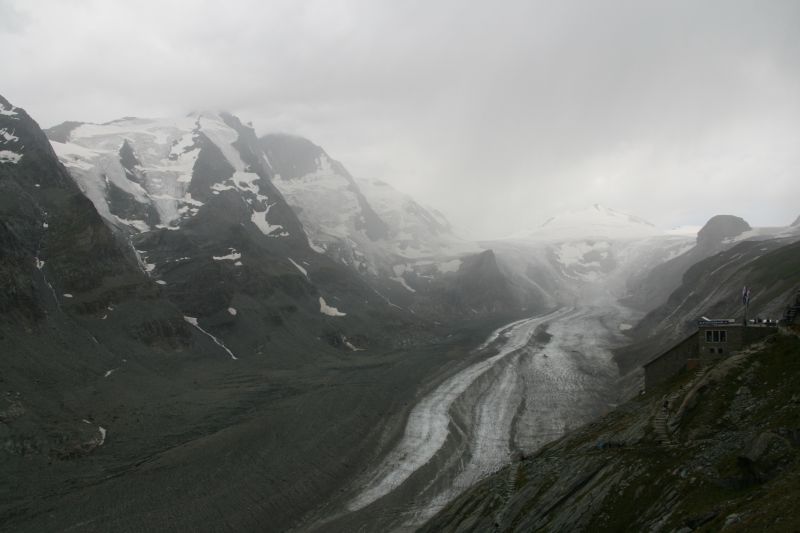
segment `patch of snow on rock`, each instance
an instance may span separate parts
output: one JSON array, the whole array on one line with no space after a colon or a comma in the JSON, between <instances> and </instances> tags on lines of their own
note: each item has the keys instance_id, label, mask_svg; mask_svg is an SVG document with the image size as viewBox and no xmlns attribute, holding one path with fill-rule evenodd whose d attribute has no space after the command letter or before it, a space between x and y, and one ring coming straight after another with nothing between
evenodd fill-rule
<instances>
[{"instance_id":1,"label":"patch of snow on rock","mask_svg":"<svg viewBox=\"0 0 800 533\"><path fill-rule=\"evenodd\" d=\"M234 261L238 261L241 257L241 253L237 252L234 248L230 248L230 253L226 255L222 256L212 256L213 260L218 261L227 261L225 260Z\"/></svg>"},{"instance_id":2,"label":"patch of snow on rock","mask_svg":"<svg viewBox=\"0 0 800 533\"><path fill-rule=\"evenodd\" d=\"M346 313L341 312L336 308L328 305L323 297L319 297L320 311L323 314L334 317L346 316Z\"/></svg>"},{"instance_id":3,"label":"patch of snow on rock","mask_svg":"<svg viewBox=\"0 0 800 533\"><path fill-rule=\"evenodd\" d=\"M207 336L216 344L228 353L233 360L237 360L237 358L222 342L216 337L199 326L198 320L196 317L184 316L184 320L202 333Z\"/></svg>"},{"instance_id":4,"label":"patch of snow on rock","mask_svg":"<svg viewBox=\"0 0 800 533\"><path fill-rule=\"evenodd\" d=\"M7 150L0 150L0 163L8 163L17 164L21 159L23 157L22 154Z\"/></svg>"},{"instance_id":5,"label":"patch of snow on rock","mask_svg":"<svg viewBox=\"0 0 800 533\"><path fill-rule=\"evenodd\" d=\"M307 278L308 278L308 274L306 269L300 265L291 258L287 256L287 258L303 275Z\"/></svg>"},{"instance_id":6,"label":"patch of snow on rock","mask_svg":"<svg viewBox=\"0 0 800 533\"><path fill-rule=\"evenodd\" d=\"M17 112L14 111L15 107L6 108L3 104L0 104L0 115L9 116L16 116Z\"/></svg>"},{"instance_id":7,"label":"patch of snow on rock","mask_svg":"<svg viewBox=\"0 0 800 533\"><path fill-rule=\"evenodd\" d=\"M270 209L276 204L268 204L266 210L263 212L256 211L254 210L251 216L251 220L260 230L264 234L271 237L276 237L286 236L290 235L286 231L282 231L284 226L270 224L267 219Z\"/></svg>"},{"instance_id":8,"label":"patch of snow on rock","mask_svg":"<svg viewBox=\"0 0 800 533\"><path fill-rule=\"evenodd\" d=\"M4 144L11 142L18 141L18 137L8 132L7 128L2 128L0 131L0 141Z\"/></svg>"}]
</instances>

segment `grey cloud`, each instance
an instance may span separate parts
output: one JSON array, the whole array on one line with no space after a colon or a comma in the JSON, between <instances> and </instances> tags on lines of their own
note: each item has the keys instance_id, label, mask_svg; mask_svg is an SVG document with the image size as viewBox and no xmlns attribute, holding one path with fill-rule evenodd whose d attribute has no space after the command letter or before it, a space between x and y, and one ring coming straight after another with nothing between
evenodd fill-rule
<instances>
[{"instance_id":1,"label":"grey cloud","mask_svg":"<svg viewBox=\"0 0 800 533\"><path fill-rule=\"evenodd\" d=\"M119 3L76 1L0 2L0 12L17 12L0 37L4 55L3 93L47 125L67 119L108 120L124 115L168 115L199 108L226 108L254 122L260 132L283 130L308 136L362 177L379 177L445 211L458 225L484 237L539 223L554 211L598 201L666 225L698 223L718 212L739 213L755 224L786 224L797 216L800 121L800 38L796 29L800 8L797 2L690 1L660 2L472 2L280 1Z\"/></svg>"}]
</instances>

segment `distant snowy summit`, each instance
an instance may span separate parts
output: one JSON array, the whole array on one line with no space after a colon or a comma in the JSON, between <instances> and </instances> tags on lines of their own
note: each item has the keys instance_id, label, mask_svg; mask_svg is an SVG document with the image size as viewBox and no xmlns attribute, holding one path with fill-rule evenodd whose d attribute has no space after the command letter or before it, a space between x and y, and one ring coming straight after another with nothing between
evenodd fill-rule
<instances>
[{"instance_id":1,"label":"distant snowy summit","mask_svg":"<svg viewBox=\"0 0 800 533\"><path fill-rule=\"evenodd\" d=\"M568 211L550 218L537 228L512 234L508 239L513 240L557 241L580 240L598 238L619 240L636 239L663 236L665 232L649 222L641 218L608 208L599 204L580 210Z\"/></svg>"}]
</instances>

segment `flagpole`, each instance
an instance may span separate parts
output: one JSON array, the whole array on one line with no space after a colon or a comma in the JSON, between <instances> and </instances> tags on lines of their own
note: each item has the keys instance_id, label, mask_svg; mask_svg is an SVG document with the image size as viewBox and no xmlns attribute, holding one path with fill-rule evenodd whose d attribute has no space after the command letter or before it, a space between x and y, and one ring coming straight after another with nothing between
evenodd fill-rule
<instances>
[{"instance_id":1,"label":"flagpole","mask_svg":"<svg viewBox=\"0 0 800 533\"><path fill-rule=\"evenodd\" d=\"M749 297L745 302L744 324L745 327L749 326L748 325L748 315L749 301Z\"/></svg>"},{"instance_id":2,"label":"flagpole","mask_svg":"<svg viewBox=\"0 0 800 533\"><path fill-rule=\"evenodd\" d=\"M748 322L748 315L750 295L750 289L745 285L742 290L742 301L744 305L744 318L743 325L747 328Z\"/></svg>"}]
</instances>

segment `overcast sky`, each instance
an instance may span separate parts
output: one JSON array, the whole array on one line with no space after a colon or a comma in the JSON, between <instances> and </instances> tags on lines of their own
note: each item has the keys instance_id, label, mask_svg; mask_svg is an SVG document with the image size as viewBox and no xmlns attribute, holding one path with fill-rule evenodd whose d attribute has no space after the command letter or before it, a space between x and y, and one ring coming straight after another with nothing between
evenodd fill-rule
<instances>
[{"instance_id":1,"label":"overcast sky","mask_svg":"<svg viewBox=\"0 0 800 533\"><path fill-rule=\"evenodd\" d=\"M226 109L253 123L259 133L285 131L308 137L346 165L355 176L381 178L428 204L440 208L456 225L477 236L490 237L537 225L555 212L599 203L646 218L659 225L701 224L714 213L739 214L755 225L786 225L800 214L800 1L550 1L297 1L166 1L0 0L0 92L47 127L65 120L105 121L124 116L170 116L198 109Z\"/></svg>"}]
</instances>

